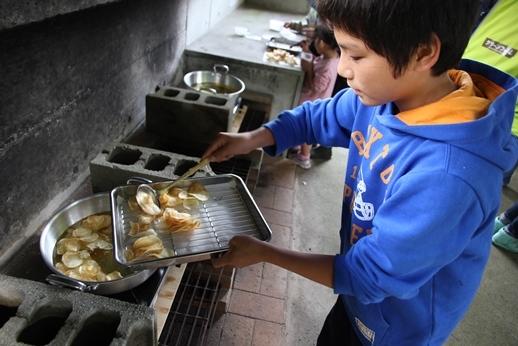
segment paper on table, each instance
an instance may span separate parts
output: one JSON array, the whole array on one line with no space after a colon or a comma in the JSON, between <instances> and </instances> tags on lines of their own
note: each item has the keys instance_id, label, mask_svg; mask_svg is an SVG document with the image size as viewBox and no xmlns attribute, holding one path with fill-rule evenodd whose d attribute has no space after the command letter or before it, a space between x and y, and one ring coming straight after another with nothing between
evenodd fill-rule
<instances>
[{"instance_id":1,"label":"paper on table","mask_svg":"<svg viewBox=\"0 0 518 346\"><path fill-rule=\"evenodd\" d=\"M257 41L261 41L262 40L261 36L258 35L248 34L244 36L245 38Z\"/></svg>"},{"instance_id":2,"label":"paper on table","mask_svg":"<svg viewBox=\"0 0 518 346\"><path fill-rule=\"evenodd\" d=\"M274 19L270 19L269 22L269 29L273 31L277 31L277 32L281 31L284 26L284 22L279 20Z\"/></svg>"}]
</instances>

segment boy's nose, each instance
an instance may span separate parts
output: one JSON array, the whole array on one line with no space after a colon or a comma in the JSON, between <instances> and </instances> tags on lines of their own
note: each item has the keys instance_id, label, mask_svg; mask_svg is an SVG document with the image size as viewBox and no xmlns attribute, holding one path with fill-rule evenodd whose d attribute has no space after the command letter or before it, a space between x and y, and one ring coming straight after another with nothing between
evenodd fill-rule
<instances>
[{"instance_id":1,"label":"boy's nose","mask_svg":"<svg viewBox=\"0 0 518 346\"><path fill-rule=\"evenodd\" d=\"M340 63L338 67L337 71L340 76L349 80L353 78L353 71L344 64Z\"/></svg>"},{"instance_id":2,"label":"boy's nose","mask_svg":"<svg viewBox=\"0 0 518 346\"><path fill-rule=\"evenodd\" d=\"M353 74L352 70L349 66L347 61L344 57L343 54L340 58L337 70L338 74L342 77L348 79L348 80L353 78Z\"/></svg>"}]
</instances>

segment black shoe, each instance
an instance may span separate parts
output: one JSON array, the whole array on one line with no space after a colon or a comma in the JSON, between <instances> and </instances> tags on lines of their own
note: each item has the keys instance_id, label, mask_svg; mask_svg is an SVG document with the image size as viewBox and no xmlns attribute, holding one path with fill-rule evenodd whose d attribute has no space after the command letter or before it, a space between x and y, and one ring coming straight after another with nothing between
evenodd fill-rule
<instances>
[{"instance_id":1,"label":"black shoe","mask_svg":"<svg viewBox=\"0 0 518 346\"><path fill-rule=\"evenodd\" d=\"M332 147L327 147L319 146L311 149L311 158L314 159L328 160L331 159L332 155Z\"/></svg>"}]
</instances>

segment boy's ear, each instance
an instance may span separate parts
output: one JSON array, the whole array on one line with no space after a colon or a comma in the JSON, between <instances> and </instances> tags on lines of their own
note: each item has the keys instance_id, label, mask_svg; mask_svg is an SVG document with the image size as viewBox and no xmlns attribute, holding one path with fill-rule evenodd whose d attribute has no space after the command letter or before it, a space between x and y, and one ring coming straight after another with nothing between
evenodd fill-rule
<instances>
[{"instance_id":1,"label":"boy's ear","mask_svg":"<svg viewBox=\"0 0 518 346\"><path fill-rule=\"evenodd\" d=\"M421 45L417 50L415 57L415 66L416 70L420 71L431 70L438 60L440 55L441 49L441 42L438 36L433 32L430 42L426 44Z\"/></svg>"}]
</instances>

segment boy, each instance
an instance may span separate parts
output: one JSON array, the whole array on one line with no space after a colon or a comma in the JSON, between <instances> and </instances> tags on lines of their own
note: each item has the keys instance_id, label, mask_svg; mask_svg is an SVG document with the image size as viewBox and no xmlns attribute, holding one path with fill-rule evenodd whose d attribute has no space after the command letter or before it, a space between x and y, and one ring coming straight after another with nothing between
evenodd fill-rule
<instances>
[{"instance_id":1,"label":"boy","mask_svg":"<svg viewBox=\"0 0 518 346\"><path fill-rule=\"evenodd\" d=\"M494 218L499 206L503 173L518 154L518 149L509 136L518 86L515 79L491 67L466 60L455 70L467 43L478 13L477 2L470 0L441 1L419 0L319 0L318 14L333 27L341 52L338 73L347 78L350 88L331 99L307 103L279 115L277 119L252 132L240 134L220 134L203 155L217 162L264 145L267 152L277 154L299 142L349 147L349 156L344 189L340 254L336 256L305 254L278 248L250 237L233 237L227 254L213 262L216 267L227 265L241 267L263 261L275 264L334 289L339 298L326 320L318 340L319 345L348 344L381 345L440 345L444 342L467 310L477 290L489 255Z\"/></svg>"}]
</instances>

